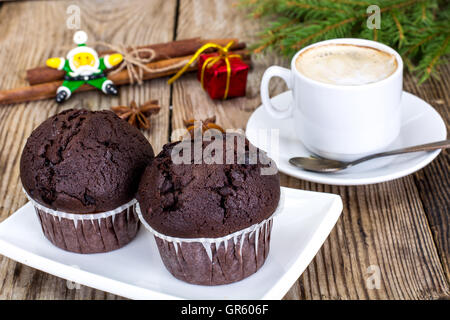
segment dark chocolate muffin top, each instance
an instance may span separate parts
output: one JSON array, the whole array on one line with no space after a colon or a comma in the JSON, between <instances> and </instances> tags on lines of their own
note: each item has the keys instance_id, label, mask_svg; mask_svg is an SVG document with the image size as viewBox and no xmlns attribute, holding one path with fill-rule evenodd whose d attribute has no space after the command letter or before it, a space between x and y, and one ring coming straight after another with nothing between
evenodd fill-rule
<instances>
[{"instance_id":1,"label":"dark chocolate muffin top","mask_svg":"<svg viewBox=\"0 0 450 320\"><path fill-rule=\"evenodd\" d=\"M180 164L179 160L173 161L172 154L183 155L190 146L190 150L194 150L194 140L166 144L161 152L146 169L141 179L137 197L144 219L155 230L165 235L184 238L197 238L202 237L211 238L222 237L260 222L271 216L278 206L280 195L280 185L278 171L274 163L268 164L270 160L265 153L250 144L248 140L241 136L243 142L240 148L236 141L227 145L224 133L223 138L218 145L225 151L220 155L214 151L211 142L203 141L199 143L203 152L203 160L194 161L194 151L187 155L188 160ZM215 156L219 159L223 156L223 164L212 163L207 154ZM227 155L231 155L232 161L226 161ZM251 154L259 156L256 162ZM268 174L264 174L263 168L267 169Z\"/></svg>"},{"instance_id":2,"label":"dark chocolate muffin top","mask_svg":"<svg viewBox=\"0 0 450 320\"><path fill-rule=\"evenodd\" d=\"M136 193L140 177L146 167L154 157L153 148L139 130L118 117L112 111L101 111L75 110L71 109L62 112L48 119L35 129L28 139L23 151L20 164L20 173L23 186L27 193L36 201L49 208L74 213L93 213L106 211L114 209L132 200Z\"/></svg>"}]
</instances>

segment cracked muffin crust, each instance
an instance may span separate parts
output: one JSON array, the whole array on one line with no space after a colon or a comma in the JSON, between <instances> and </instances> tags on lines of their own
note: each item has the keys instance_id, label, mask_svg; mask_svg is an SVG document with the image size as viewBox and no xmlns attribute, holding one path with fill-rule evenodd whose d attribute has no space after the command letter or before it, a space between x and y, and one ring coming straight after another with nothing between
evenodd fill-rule
<instances>
[{"instance_id":1,"label":"cracked muffin crust","mask_svg":"<svg viewBox=\"0 0 450 320\"><path fill-rule=\"evenodd\" d=\"M277 169L273 175L261 175L261 169L268 166L268 159L266 154L252 146L259 156L257 164L249 164L250 142L245 138L245 147L242 151L237 146L236 140L228 149L224 133L223 137L223 164L209 164L205 163L195 164L192 152L190 164L174 164L171 158L172 149L180 143L185 144L191 144L191 150L194 150L194 140L166 144L161 152L146 169L141 179L137 197L144 218L150 226L158 232L169 236L185 238L215 238L224 236L246 228L258 223L271 216L276 209L280 198L280 184ZM235 161L231 164L226 164L226 155L232 154ZM202 141L202 148L203 152L208 146L211 141ZM238 158L245 159L245 164L239 164L235 162Z\"/></svg>"},{"instance_id":2,"label":"cracked muffin crust","mask_svg":"<svg viewBox=\"0 0 450 320\"><path fill-rule=\"evenodd\" d=\"M114 209L132 200L135 195L141 174L154 157L153 149L141 132L109 111L101 111L75 110L71 109L62 112L48 119L33 131L26 144L23 151L20 164L20 173L23 186L29 196L39 203L51 209L74 213L93 213L102 212Z\"/></svg>"},{"instance_id":3,"label":"cracked muffin crust","mask_svg":"<svg viewBox=\"0 0 450 320\"><path fill-rule=\"evenodd\" d=\"M162 151L147 168L141 180L137 195L144 225L152 230L162 260L168 271L175 277L188 283L204 285L219 285L239 281L256 272L264 263L269 253L273 214L278 206L280 195L280 185L278 172L273 162L261 151L252 145L241 135L227 133L215 136L223 139L203 141L195 146L194 139L165 145ZM178 153L185 161L180 163L175 157ZM191 150L196 150L195 155L202 154L202 158L196 158ZM223 164L213 163L212 159L221 160ZM241 143L236 142L235 138L239 137ZM228 143L233 136L232 143Z\"/></svg>"}]
</instances>

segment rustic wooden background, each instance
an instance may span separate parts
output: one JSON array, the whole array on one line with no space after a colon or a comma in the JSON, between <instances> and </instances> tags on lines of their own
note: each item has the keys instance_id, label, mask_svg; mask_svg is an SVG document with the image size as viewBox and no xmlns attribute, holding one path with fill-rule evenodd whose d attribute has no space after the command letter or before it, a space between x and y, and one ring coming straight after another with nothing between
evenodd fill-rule
<instances>
[{"instance_id":1,"label":"rustic wooden background","mask_svg":"<svg viewBox=\"0 0 450 320\"><path fill-rule=\"evenodd\" d=\"M401 179L374 185L350 187L316 184L282 175L282 186L340 194L344 203L344 211L332 232L311 264L286 295L285 299L449 299L450 262L449 257L449 154L443 151L429 166L414 174ZM21 151L31 131L47 118L64 109L84 107L93 110L106 109L113 105L126 104L134 98L139 104L151 98L160 100L162 111L151 119L154 127L146 134L157 152L167 142L173 129L182 127L182 120L186 118L203 118L216 114L219 124L226 128L244 128L249 115L260 103L258 87L263 71L272 64L288 65L288 60L272 55L253 58L253 69L249 76L247 97L223 101L211 101L202 90L194 75L187 75L171 86L166 84L166 79L153 80L141 86L122 86L120 97L110 98L96 92L80 93L62 106L58 106L53 100L0 106L0 222L26 203L19 179L19 162ZM250 43L259 27L255 20L247 18L245 13L232 6L230 1L212 0L86 1L76 1L82 12L81 28L99 41L135 45L164 42L197 36L205 38L236 36ZM0 3L0 90L26 85L23 70L43 64L47 57L64 54L60 48L72 45L73 31L66 28L66 8L75 1L29 1ZM34 269L0 256L0 299L120 299L120 297L84 286L78 289L70 289L64 280ZM419 87L409 74L405 79L405 89L432 104L449 124L449 98L450 66L441 67L442 81L432 80ZM366 283L371 265L379 266L381 273L381 289L367 289ZM272 95L286 90L281 81L272 84Z\"/></svg>"}]
</instances>

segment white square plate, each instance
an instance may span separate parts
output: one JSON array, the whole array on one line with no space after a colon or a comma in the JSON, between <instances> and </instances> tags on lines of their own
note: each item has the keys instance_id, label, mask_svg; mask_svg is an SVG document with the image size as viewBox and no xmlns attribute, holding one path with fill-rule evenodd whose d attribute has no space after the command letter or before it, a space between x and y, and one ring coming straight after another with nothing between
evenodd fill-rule
<instances>
[{"instance_id":1,"label":"white square plate","mask_svg":"<svg viewBox=\"0 0 450 320\"><path fill-rule=\"evenodd\" d=\"M28 203L0 224L0 253L19 262L71 281L133 299L281 299L302 273L316 254L334 226L342 211L342 201L338 195L305 191L287 188L282 188L284 203L282 211L274 218L269 255L265 263L257 273L239 282L231 284L211 287L188 284L173 277L165 268L160 258L153 236L142 227L136 239L121 249L107 253L85 255L67 252L52 245L44 236L32 204Z\"/></svg>"}]
</instances>

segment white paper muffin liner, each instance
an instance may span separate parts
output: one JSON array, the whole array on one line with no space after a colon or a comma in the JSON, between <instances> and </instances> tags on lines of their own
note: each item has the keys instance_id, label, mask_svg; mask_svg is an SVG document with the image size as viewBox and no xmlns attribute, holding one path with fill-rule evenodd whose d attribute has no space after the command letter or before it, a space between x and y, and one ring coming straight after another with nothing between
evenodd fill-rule
<instances>
[{"instance_id":1,"label":"white paper muffin liner","mask_svg":"<svg viewBox=\"0 0 450 320\"><path fill-rule=\"evenodd\" d=\"M136 210L139 218L144 227L154 235L163 263L171 274L179 279L193 284L210 285L217 285L231 283L244 279L257 271L264 263L269 253L271 232L273 219L282 210L283 196L282 194L278 207L272 215L259 223L225 236L217 238L181 238L164 235L153 229L145 220L137 203Z\"/></svg>"},{"instance_id":2,"label":"white paper muffin liner","mask_svg":"<svg viewBox=\"0 0 450 320\"><path fill-rule=\"evenodd\" d=\"M42 205L30 197L27 192L23 189L23 191L35 208L38 217L44 234L48 240L58 247L65 250L78 253L98 253L111 251L122 247L131 241L136 235L139 229L139 220L136 211L136 207L137 201L134 199L119 207L109 211L91 214L75 214L51 209Z\"/></svg>"}]
</instances>

